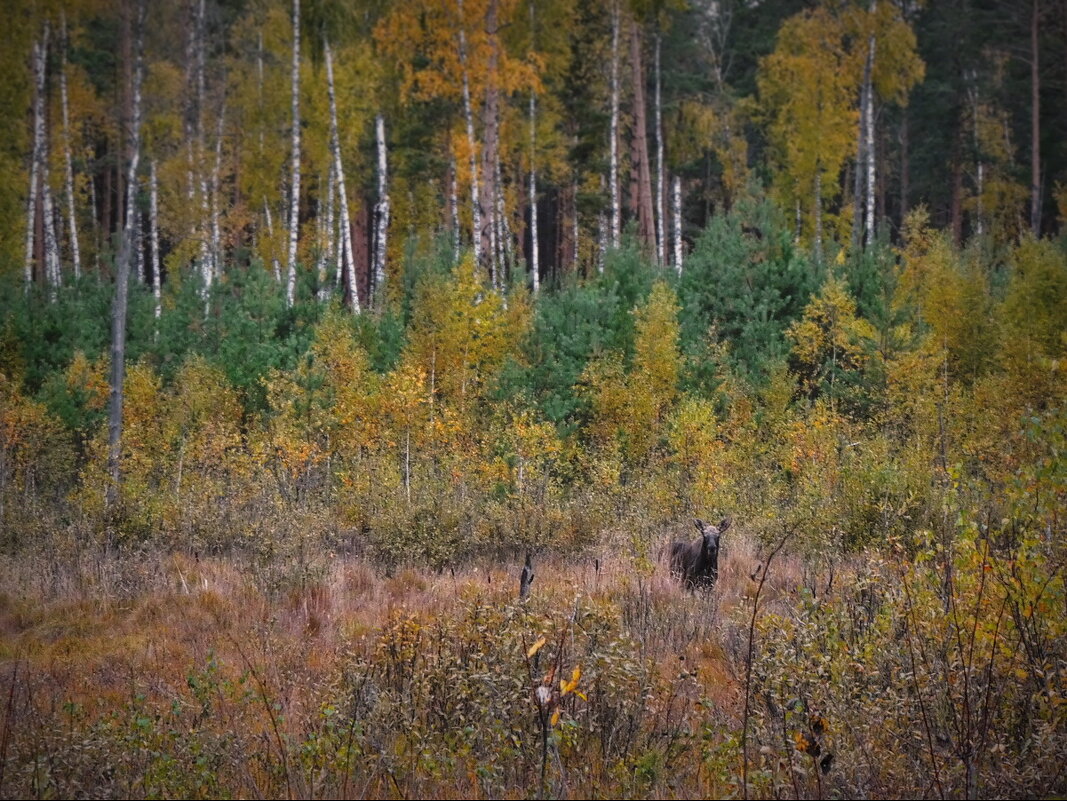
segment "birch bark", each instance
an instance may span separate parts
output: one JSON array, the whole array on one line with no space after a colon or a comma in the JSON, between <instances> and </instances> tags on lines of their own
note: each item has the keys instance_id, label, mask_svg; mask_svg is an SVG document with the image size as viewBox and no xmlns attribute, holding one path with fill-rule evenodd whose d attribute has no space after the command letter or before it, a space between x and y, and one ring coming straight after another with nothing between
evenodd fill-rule
<instances>
[{"instance_id":1,"label":"birch bark","mask_svg":"<svg viewBox=\"0 0 1067 801\"><path fill-rule=\"evenodd\" d=\"M1031 179L1031 227L1035 236L1040 235L1041 190L1040 171L1040 84L1039 61L1039 26L1040 4L1039 0L1033 0L1030 31L1031 35Z\"/></svg>"},{"instance_id":2,"label":"birch bark","mask_svg":"<svg viewBox=\"0 0 1067 801\"><path fill-rule=\"evenodd\" d=\"M140 152L141 106L141 88L143 72L143 56L144 0L138 0L132 96L130 155L127 167L126 219L117 264L116 286L112 314L111 371L109 403L109 447L108 464L110 480L106 493L107 507L113 507L119 496L121 477L121 461L126 325L134 214L135 185Z\"/></svg>"},{"instance_id":3,"label":"birch bark","mask_svg":"<svg viewBox=\"0 0 1067 801\"><path fill-rule=\"evenodd\" d=\"M75 280L81 277L81 268L80 247L75 209L71 135L69 117L68 90L66 72L66 62L68 42L65 12L61 12L62 40L60 75L61 108L64 131L64 150L66 197L72 264Z\"/></svg>"},{"instance_id":4,"label":"birch bark","mask_svg":"<svg viewBox=\"0 0 1067 801\"><path fill-rule=\"evenodd\" d=\"M875 59L876 38L872 33L869 39L869 61L871 68L867 76L865 120L866 156L866 172L865 245L870 246L873 240L875 232L875 198L876 188L875 137L873 71ZM872 18L877 4L872 0L871 7Z\"/></svg>"},{"instance_id":5,"label":"birch bark","mask_svg":"<svg viewBox=\"0 0 1067 801\"><path fill-rule=\"evenodd\" d=\"M615 249L619 246L621 227L621 207L619 185L618 133L619 123L619 51L620 13L617 0L613 1L611 10L612 32L611 63L611 97L610 120L609 165L610 222L610 246Z\"/></svg>"},{"instance_id":6,"label":"birch bark","mask_svg":"<svg viewBox=\"0 0 1067 801\"><path fill-rule=\"evenodd\" d=\"M681 275L683 262L682 239L682 197L681 180L680 176L675 175L673 181L673 194L674 240L674 259L675 267L679 275Z\"/></svg>"},{"instance_id":7,"label":"birch bark","mask_svg":"<svg viewBox=\"0 0 1067 801\"><path fill-rule=\"evenodd\" d=\"M376 143L378 159L377 169L378 173L378 201L376 211L376 222L374 264L374 302L380 307L384 299L385 275L388 230L390 218L390 200L388 192L387 157L384 118L380 113L376 118Z\"/></svg>"},{"instance_id":8,"label":"birch bark","mask_svg":"<svg viewBox=\"0 0 1067 801\"><path fill-rule=\"evenodd\" d=\"M41 36L33 45L34 99L34 131L30 170L30 183L28 200L26 246L24 265L24 284L27 291L32 283L33 278L36 244L36 231L38 207L38 186L41 181L41 154L44 146L45 130L45 85L47 54L48 26L47 20Z\"/></svg>"},{"instance_id":9,"label":"birch bark","mask_svg":"<svg viewBox=\"0 0 1067 801\"><path fill-rule=\"evenodd\" d=\"M472 208L472 241L475 263L479 264L481 260L481 218L477 156L477 145L474 132L473 117L468 70L463 0L457 0L459 15L458 45L462 76L462 96L468 143Z\"/></svg>"},{"instance_id":10,"label":"birch bark","mask_svg":"<svg viewBox=\"0 0 1067 801\"><path fill-rule=\"evenodd\" d=\"M300 49L300 0L293 0L292 22L293 38L291 85L291 114L292 118L291 145L290 204L288 222L288 243L286 296L287 306L291 308L295 302L296 282L296 266L299 225L300 184L301 178L300 151L301 142L299 97Z\"/></svg>"},{"instance_id":11,"label":"birch bark","mask_svg":"<svg viewBox=\"0 0 1067 801\"><path fill-rule=\"evenodd\" d=\"M657 33L655 39L655 124L657 155L656 210L657 236L657 256L659 265L663 267L666 263L665 220L664 149L662 118L661 59L661 35Z\"/></svg>"},{"instance_id":12,"label":"birch bark","mask_svg":"<svg viewBox=\"0 0 1067 801\"><path fill-rule=\"evenodd\" d=\"M324 54L326 63L331 124L330 144L334 175L337 185L340 217L342 221L340 235L341 261L343 272L351 291L351 303L353 312L358 314L360 310L360 303L356 286L355 264L345 177L341 154L339 128L337 114L332 48L328 39L324 44Z\"/></svg>"},{"instance_id":13,"label":"birch bark","mask_svg":"<svg viewBox=\"0 0 1067 801\"><path fill-rule=\"evenodd\" d=\"M322 207L322 200L320 195L319 206L320 213L318 223L320 244L318 260L318 297L320 302L325 301L328 294L327 265L332 263L336 273L336 251L334 245L335 212L334 205L334 198L336 193L334 169L331 161L326 182L325 216L321 215Z\"/></svg>"},{"instance_id":14,"label":"birch bark","mask_svg":"<svg viewBox=\"0 0 1067 801\"><path fill-rule=\"evenodd\" d=\"M211 259L212 277L215 282L221 280L223 268L220 225L219 192L223 150L223 138L225 114L225 106L220 108L217 124L215 148L215 159L212 171L210 190Z\"/></svg>"},{"instance_id":15,"label":"birch bark","mask_svg":"<svg viewBox=\"0 0 1067 801\"><path fill-rule=\"evenodd\" d=\"M158 228L158 186L155 159L150 162L149 187L149 217L150 241L152 256L152 282L155 305L155 317L158 322L161 316L161 277Z\"/></svg>"},{"instance_id":16,"label":"birch bark","mask_svg":"<svg viewBox=\"0 0 1067 801\"><path fill-rule=\"evenodd\" d=\"M489 0L485 21L485 27L489 42L489 52L487 64L487 83L483 116L484 142L481 173L483 181L481 191L482 211L482 252L487 256L489 272L494 286L499 290L499 275L497 231L497 201L496 168L498 152L498 104L497 71L499 59L499 46L497 26L497 0Z\"/></svg>"},{"instance_id":17,"label":"birch bark","mask_svg":"<svg viewBox=\"0 0 1067 801\"><path fill-rule=\"evenodd\" d=\"M529 105L530 127L530 164L529 187L530 229L531 240L530 259L530 270L533 294L537 295L540 289L539 260L537 193L536 146L536 96L531 92ZM533 13L533 7L531 3L531 17Z\"/></svg>"}]
</instances>

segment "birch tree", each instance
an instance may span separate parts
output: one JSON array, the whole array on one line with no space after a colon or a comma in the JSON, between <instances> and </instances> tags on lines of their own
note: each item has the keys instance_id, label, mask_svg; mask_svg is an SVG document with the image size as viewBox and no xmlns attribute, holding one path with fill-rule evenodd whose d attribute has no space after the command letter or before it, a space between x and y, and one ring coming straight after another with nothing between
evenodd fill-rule
<instances>
[{"instance_id":1,"label":"birch tree","mask_svg":"<svg viewBox=\"0 0 1067 801\"><path fill-rule=\"evenodd\" d=\"M24 282L27 292L33 281L37 241L38 192L39 185L44 178L41 171L42 155L45 145L45 89L47 58L48 24L46 20L40 38L34 40L32 54L34 85L34 106L33 143L30 167L30 182L28 195L26 241L24 265Z\"/></svg>"},{"instance_id":2,"label":"birch tree","mask_svg":"<svg viewBox=\"0 0 1067 801\"><path fill-rule=\"evenodd\" d=\"M620 243L621 223L621 206L619 188L619 170L618 145L620 102L619 71L619 62L620 12L618 0L613 0L611 10L612 38L610 68L611 75L610 88L611 95L610 110L609 168L610 222L610 246L617 249Z\"/></svg>"},{"instance_id":3,"label":"birch tree","mask_svg":"<svg viewBox=\"0 0 1067 801\"><path fill-rule=\"evenodd\" d=\"M857 155L854 188L854 211L852 233L852 246L869 245L876 232L875 208L877 155L875 147L875 123L877 116L877 102L906 106L910 89L924 77L925 66L918 54L915 35L904 9L897 3L871 0L866 11L853 7L842 18L846 35L860 44L856 57L862 60L862 76L859 86L859 124L857 136Z\"/></svg>"},{"instance_id":4,"label":"birch tree","mask_svg":"<svg viewBox=\"0 0 1067 801\"><path fill-rule=\"evenodd\" d=\"M150 163L149 180L149 219L150 241L152 257L152 287L155 304L154 315L157 322L157 334L158 332L158 322L161 317L162 308L161 291L161 276L160 243L158 221L158 186L156 162L153 158Z\"/></svg>"},{"instance_id":5,"label":"birch tree","mask_svg":"<svg viewBox=\"0 0 1067 801\"><path fill-rule=\"evenodd\" d=\"M291 80L291 161L289 191L288 244L286 296L287 306L292 307L295 301L297 248L298 244L301 170L300 150L301 142L301 128L299 99L300 83L300 0L293 0L292 13L292 28L293 34Z\"/></svg>"},{"instance_id":6,"label":"birch tree","mask_svg":"<svg viewBox=\"0 0 1067 801\"><path fill-rule=\"evenodd\" d=\"M856 82L852 56L844 46L844 30L840 21L822 7L790 17L779 31L775 51L761 61L757 78L761 105L767 122L772 162L776 170L775 189L783 206L809 209L812 223L803 225L811 234L816 257L821 258L823 241L822 212L828 188L836 188L838 177L848 155L848 142L855 128L856 113L853 104Z\"/></svg>"},{"instance_id":7,"label":"birch tree","mask_svg":"<svg viewBox=\"0 0 1067 801\"><path fill-rule=\"evenodd\" d=\"M478 264L491 270L499 236L497 172L500 155L500 118L508 97L540 88L536 69L532 64L510 55L499 32L513 24L517 5L513 0L415 0L395 6L375 27L375 39L383 55L398 61L403 76L400 88L402 100L451 101L459 116L458 134L452 138L452 149L458 163L455 173L460 184L466 182L470 200L471 242ZM478 137L479 122L483 138Z\"/></svg>"},{"instance_id":8,"label":"birch tree","mask_svg":"<svg viewBox=\"0 0 1067 801\"><path fill-rule=\"evenodd\" d=\"M59 77L60 81L61 109L64 134L63 146L64 150L65 185L72 266L75 280L81 277L81 259L75 203L75 189L72 159L72 141L69 110L67 78L67 53L69 44L65 12L61 12L61 60Z\"/></svg>"},{"instance_id":9,"label":"birch tree","mask_svg":"<svg viewBox=\"0 0 1067 801\"><path fill-rule=\"evenodd\" d=\"M1040 72L1039 68L1040 52L1039 27L1040 13L1040 0L1032 0L1030 27L1031 112L1030 116L1031 130L1031 154L1030 225L1035 236L1040 236L1041 222L1041 158L1040 135Z\"/></svg>"},{"instance_id":10,"label":"birch tree","mask_svg":"<svg viewBox=\"0 0 1067 801\"><path fill-rule=\"evenodd\" d=\"M351 231L347 188L341 151L334 76L333 53L330 42L327 38L323 43L328 86L328 94L330 114L330 144L333 172L338 195L340 219L340 245L342 270L351 293L351 305L354 313L360 313L360 303L356 283L355 262Z\"/></svg>"},{"instance_id":11,"label":"birch tree","mask_svg":"<svg viewBox=\"0 0 1067 801\"><path fill-rule=\"evenodd\" d=\"M532 290L535 296L539 293L540 283L538 211L537 206L536 128L536 95L531 91L529 103L530 150L529 189L530 231L531 242L529 267L532 283ZM533 6L531 2L531 18L533 14Z\"/></svg>"},{"instance_id":12,"label":"birch tree","mask_svg":"<svg viewBox=\"0 0 1067 801\"><path fill-rule=\"evenodd\" d=\"M121 463L126 331L129 279L132 256L135 213L136 181L140 155L141 97L143 70L143 34L145 13L144 0L137 0L136 7L134 66L131 91L132 103L127 170L126 217L117 262L115 294L112 310L111 369L110 373L108 470L110 478L106 494L107 506L112 507L118 499L121 481Z\"/></svg>"},{"instance_id":13,"label":"birch tree","mask_svg":"<svg viewBox=\"0 0 1067 801\"><path fill-rule=\"evenodd\" d=\"M384 300L385 276L385 267L387 251L387 241L390 218L390 201L388 191L387 157L384 118L380 113L375 122L377 155L378 199L376 207L376 221L374 262L373 266L375 303L380 307Z\"/></svg>"},{"instance_id":14,"label":"birch tree","mask_svg":"<svg viewBox=\"0 0 1067 801\"><path fill-rule=\"evenodd\" d=\"M655 39L655 59L654 64L655 78L655 126L657 157L656 169L657 173L656 190L657 258L660 266L664 266L666 262L665 213L664 138L662 120L661 35L657 32Z\"/></svg>"}]
</instances>

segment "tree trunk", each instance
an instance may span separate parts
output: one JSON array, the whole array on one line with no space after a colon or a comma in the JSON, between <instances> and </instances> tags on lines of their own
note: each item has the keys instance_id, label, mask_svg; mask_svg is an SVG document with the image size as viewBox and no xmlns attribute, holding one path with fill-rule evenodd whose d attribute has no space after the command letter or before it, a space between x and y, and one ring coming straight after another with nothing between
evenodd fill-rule
<instances>
[{"instance_id":1,"label":"tree trunk","mask_svg":"<svg viewBox=\"0 0 1067 801\"><path fill-rule=\"evenodd\" d=\"M865 245L869 247L872 243L875 233L876 156L874 131L875 127L873 77L873 68L875 57L876 40L873 34L869 38L869 61L871 68L866 77L867 83L865 94L866 101L865 118L865 132L866 144L865 148L866 164ZM872 17L876 8L876 3L872 0L871 7Z\"/></svg>"},{"instance_id":2,"label":"tree trunk","mask_svg":"<svg viewBox=\"0 0 1067 801\"><path fill-rule=\"evenodd\" d=\"M336 181L340 208L339 212L342 221L340 246L342 251L341 263L350 287L356 286L354 253L350 221L348 200L344 169L341 154L337 114L332 53L331 44L327 39L324 43L324 52L327 74L331 129L330 140L334 176ZM351 296L351 308L357 315L360 311L358 292L353 289Z\"/></svg>"},{"instance_id":3,"label":"tree trunk","mask_svg":"<svg viewBox=\"0 0 1067 801\"><path fill-rule=\"evenodd\" d=\"M223 266L221 243L219 197L220 177L222 165L222 150L225 114L225 107L221 106L219 112L216 134L215 151L215 159L211 175L210 196L211 254L212 275L213 281L221 281Z\"/></svg>"},{"instance_id":4,"label":"tree trunk","mask_svg":"<svg viewBox=\"0 0 1067 801\"><path fill-rule=\"evenodd\" d=\"M64 152L66 195L72 266L75 280L81 277L81 265L80 248L75 208L71 134L69 118L68 90L66 72L66 61L68 42L65 13L61 15L62 33L62 49L60 73L61 108L64 131Z\"/></svg>"},{"instance_id":5,"label":"tree trunk","mask_svg":"<svg viewBox=\"0 0 1067 801\"><path fill-rule=\"evenodd\" d=\"M133 232L135 273L139 284L145 284L147 280L146 269L146 264L144 256L143 231L143 223L142 216L139 209L136 209L136 200L135 205Z\"/></svg>"},{"instance_id":6,"label":"tree trunk","mask_svg":"<svg viewBox=\"0 0 1067 801\"><path fill-rule=\"evenodd\" d=\"M962 241L962 197L963 193L962 146L961 139L962 135L958 130L953 143L951 162L950 227L953 243L958 247ZM962 125L962 119L959 124Z\"/></svg>"},{"instance_id":7,"label":"tree trunk","mask_svg":"<svg viewBox=\"0 0 1067 801\"><path fill-rule=\"evenodd\" d=\"M976 194L975 198L976 204L974 219L975 234L980 237L984 234L984 212L983 205L984 183L984 164L982 160L981 145L979 138L979 97L977 84L970 91L972 103L972 145L977 158L976 171Z\"/></svg>"},{"instance_id":8,"label":"tree trunk","mask_svg":"<svg viewBox=\"0 0 1067 801\"><path fill-rule=\"evenodd\" d=\"M1033 0L1031 22L1031 168L1031 228L1035 236L1040 236L1041 220L1040 135L1040 105L1039 40L1039 26L1040 4L1039 0Z\"/></svg>"},{"instance_id":9,"label":"tree trunk","mask_svg":"<svg viewBox=\"0 0 1067 801\"><path fill-rule=\"evenodd\" d=\"M27 210L27 222L26 245L24 265L24 284L27 292L34 279L34 265L39 242L36 235L38 223L38 185L47 179L41 172L42 153L45 137L45 86L47 59L48 24L46 20L41 38L33 43L34 101L34 132L30 168L30 183Z\"/></svg>"},{"instance_id":10,"label":"tree trunk","mask_svg":"<svg viewBox=\"0 0 1067 801\"><path fill-rule=\"evenodd\" d=\"M536 150L536 95L531 91L529 107L530 125L530 164L529 187L530 229L531 241L529 267L532 283L532 290L534 295L538 294L540 289L538 228ZM531 15L533 7L531 3Z\"/></svg>"},{"instance_id":11,"label":"tree trunk","mask_svg":"<svg viewBox=\"0 0 1067 801\"><path fill-rule=\"evenodd\" d=\"M149 189L149 222L152 257L153 294L155 301L155 317L158 322L161 316L161 264L159 248L158 217L158 188L155 159L150 162Z\"/></svg>"},{"instance_id":12,"label":"tree trunk","mask_svg":"<svg viewBox=\"0 0 1067 801\"><path fill-rule=\"evenodd\" d=\"M467 61L465 26L463 7L463 0L457 0L459 15L458 46L462 76L462 97L469 151L470 185L472 208L472 242L475 264L480 264L482 248L481 239L481 215L477 158L477 143L475 138Z\"/></svg>"},{"instance_id":13,"label":"tree trunk","mask_svg":"<svg viewBox=\"0 0 1067 801\"><path fill-rule=\"evenodd\" d=\"M448 184L449 188L449 210L453 244L453 259L455 263L459 263L460 253L460 231L458 207L458 190L457 167L454 155L450 156Z\"/></svg>"},{"instance_id":14,"label":"tree trunk","mask_svg":"<svg viewBox=\"0 0 1067 801\"><path fill-rule=\"evenodd\" d=\"M609 166L610 222L610 246L617 249L620 243L621 223L621 206L619 184L618 134L619 124L619 51L620 19L619 0L613 0L611 11L612 31L611 64L611 97L610 120Z\"/></svg>"},{"instance_id":15,"label":"tree trunk","mask_svg":"<svg viewBox=\"0 0 1067 801\"><path fill-rule=\"evenodd\" d=\"M645 81L642 58L642 30L636 19L632 20L631 39L631 62L633 86L634 120L634 146L636 165L637 193L636 193L639 236L646 254L652 255L655 251L655 228L652 199L651 175L647 137L647 114L645 94Z\"/></svg>"},{"instance_id":16,"label":"tree trunk","mask_svg":"<svg viewBox=\"0 0 1067 801\"><path fill-rule=\"evenodd\" d=\"M110 481L105 498L110 509L118 499L121 479L121 449L122 439L125 349L128 291L133 232L135 187L140 150L141 104L141 87L143 71L143 54L144 0L137 0L135 63L133 75L130 150L127 172L127 183L131 190L127 192L126 222L121 240L117 269L115 293L112 312L111 374L109 404L109 449L108 464Z\"/></svg>"},{"instance_id":17,"label":"tree trunk","mask_svg":"<svg viewBox=\"0 0 1067 801\"><path fill-rule=\"evenodd\" d=\"M822 208L822 171L817 164L814 181L814 253L816 265L821 265L823 261L823 253Z\"/></svg>"},{"instance_id":18,"label":"tree trunk","mask_svg":"<svg viewBox=\"0 0 1067 801\"><path fill-rule=\"evenodd\" d=\"M291 144L290 203L288 223L287 282L286 295L287 306L291 308L294 304L296 291L296 267L299 227L300 183L301 179L300 148L301 127L299 102L300 52L300 0L293 0L292 24L293 40L291 82L291 115L292 119Z\"/></svg>"},{"instance_id":19,"label":"tree trunk","mask_svg":"<svg viewBox=\"0 0 1067 801\"><path fill-rule=\"evenodd\" d=\"M335 247L335 208L334 199L336 192L336 183L334 166L331 159L328 171L326 187L325 216L321 215L322 207L322 199L320 194L319 209L320 246L318 260L318 297L321 303L328 298L328 287L327 264L332 264L335 275L337 271L337 251Z\"/></svg>"},{"instance_id":20,"label":"tree trunk","mask_svg":"<svg viewBox=\"0 0 1067 801\"><path fill-rule=\"evenodd\" d=\"M264 210L269 242L269 246L273 275L276 282L281 283L280 263L276 251L274 239L274 231L272 215L269 204L265 198L264 203Z\"/></svg>"},{"instance_id":21,"label":"tree trunk","mask_svg":"<svg viewBox=\"0 0 1067 801\"><path fill-rule=\"evenodd\" d=\"M869 38L860 97L860 115L858 137L856 166L853 178L853 217L851 239L853 249L859 249L864 239L864 227L865 199L864 184L866 177L867 141L869 97L873 91L872 78L874 53L873 36Z\"/></svg>"},{"instance_id":22,"label":"tree trunk","mask_svg":"<svg viewBox=\"0 0 1067 801\"><path fill-rule=\"evenodd\" d=\"M481 245L483 255L486 259L490 277L495 287L499 290L499 266L497 260L497 214L496 167L498 143L498 101L497 72L499 56L497 9L497 0L489 0L485 20L485 29L489 42L485 104L483 112L484 145L482 153L482 167L481 172L483 183L481 191L482 217Z\"/></svg>"},{"instance_id":23,"label":"tree trunk","mask_svg":"<svg viewBox=\"0 0 1067 801\"><path fill-rule=\"evenodd\" d=\"M902 113L900 136L901 159L900 172L900 223L902 229L909 210L909 193L910 169L909 146L909 115L907 106L904 106Z\"/></svg>"},{"instance_id":24,"label":"tree trunk","mask_svg":"<svg viewBox=\"0 0 1067 801\"><path fill-rule=\"evenodd\" d=\"M46 279L50 287L50 298L54 301L56 297L55 289L60 284L60 276L58 248L55 226L55 211L52 199L50 181L48 137L46 135L41 154L42 163L40 169L43 229L44 235L44 270Z\"/></svg>"},{"instance_id":25,"label":"tree trunk","mask_svg":"<svg viewBox=\"0 0 1067 801\"><path fill-rule=\"evenodd\" d=\"M495 180L497 191L496 216L497 224L497 244L499 253L498 264L498 269L500 273L500 291L506 291L514 258L513 234L507 213L501 165L498 157L495 166Z\"/></svg>"},{"instance_id":26,"label":"tree trunk","mask_svg":"<svg viewBox=\"0 0 1067 801\"><path fill-rule=\"evenodd\" d=\"M657 254L658 262L661 267L666 265L665 216L664 136L662 122L661 60L661 35L657 33L655 39L655 122L657 157L656 221L657 225Z\"/></svg>"},{"instance_id":27,"label":"tree trunk","mask_svg":"<svg viewBox=\"0 0 1067 801\"><path fill-rule=\"evenodd\" d=\"M374 303L381 309L383 304L386 278L385 268L387 253L387 242L390 219L390 200L388 192L387 154L386 145L384 119L382 115L378 113L376 120L377 171L378 175L378 201L376 207L376 222L373 278L374 282L373 297Z\"/></svg>"},{"instance_id":28,"label":"tree trunk","mask_svg":"<svg viewBox=\"0 0 1067 801\"><path fill-rule=\"evenodd\" d=\"M682 236L682 198L681 177L676 175L673 180L674 227L674 259L676 270L681 276L683 263Z\"/></svg>"}]
</instances>

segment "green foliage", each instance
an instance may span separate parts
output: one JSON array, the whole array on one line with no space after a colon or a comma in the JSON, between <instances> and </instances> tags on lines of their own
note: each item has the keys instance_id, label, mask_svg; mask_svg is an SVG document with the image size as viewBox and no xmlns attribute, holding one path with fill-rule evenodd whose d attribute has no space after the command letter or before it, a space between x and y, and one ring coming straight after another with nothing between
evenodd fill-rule
<instances>
[{"instance_id":1,"label":"green foliage","mask_svg":"<svg viewBox=\"0 0 1067 801\"><path fill-rule=\"evenodd\" d=\"M789 325L800 316L817 284L815 270L808 260L796 247L789 232L771 203L763 200L739 205L726 214L717 215L699 238L686 261L678 292L681 305L682 341L685 352L695 357L713 325L717 336L730 343L729 359L744 376L753 379L764 379L770 364L786 355L787 345L784 334Z\"/></svg>"}]
</instances>

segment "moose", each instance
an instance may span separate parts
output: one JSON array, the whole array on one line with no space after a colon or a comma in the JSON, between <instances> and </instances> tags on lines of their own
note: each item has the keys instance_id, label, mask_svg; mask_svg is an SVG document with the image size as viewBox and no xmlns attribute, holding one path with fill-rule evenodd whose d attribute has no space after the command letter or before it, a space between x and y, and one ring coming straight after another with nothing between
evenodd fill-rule
<instances>
[{"instance_id":1,"label":"moose","mask_svg":"<svg viewBox=\"0 0 1067 801\"><path fill-rule=\"evenodd\" d=\"M697 519L693 520L702 537L694 542L673 542L670 548L670 567L672 575L680 578L686 590L694 590L698 588L709 589L714 585L718 575L718 559L721 534L729 528L733 520L727 516L716 526Z\"/></svg>"}]
</instances>

